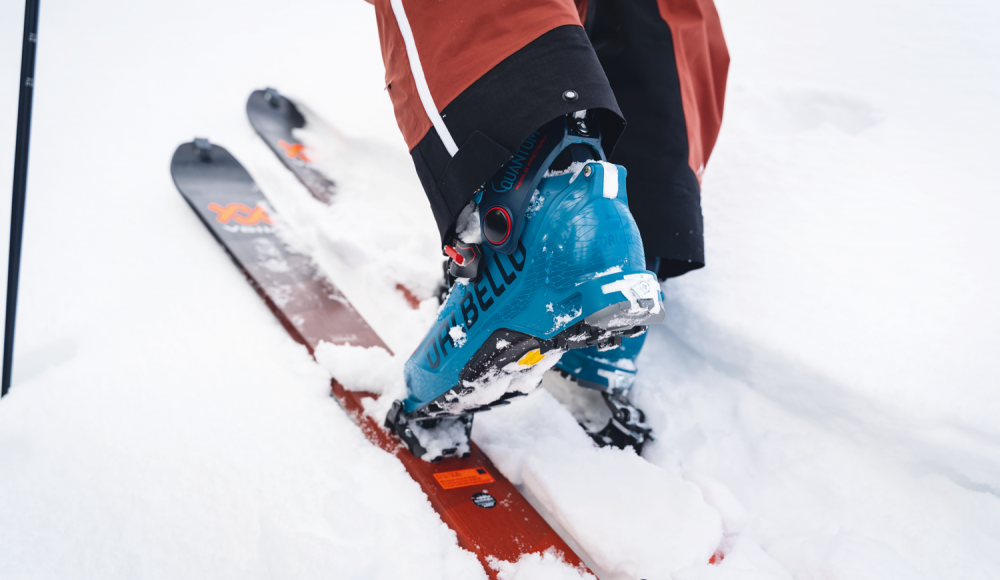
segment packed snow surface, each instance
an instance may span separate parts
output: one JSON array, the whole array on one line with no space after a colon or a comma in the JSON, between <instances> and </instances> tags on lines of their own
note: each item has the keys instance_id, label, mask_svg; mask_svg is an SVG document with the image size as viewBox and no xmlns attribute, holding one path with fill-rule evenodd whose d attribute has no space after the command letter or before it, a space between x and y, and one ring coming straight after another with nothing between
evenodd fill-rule
<instances>
[{"instance_id":1,"label":"packed snow surface","mask_svg":"<svg viewBox=\"0 0 1000 580\"><path fill-rule=\"evenodd\" d=\"M499 580L594 580L594 576L585 571L576 569L566 564L561 554L551 548L544 552L525 553L517 562L509 562L491 558L490 567L498 573Z\"/></svg>"},{"instance_id":2,"label":"packed snow surface","mask_svg":"<svg viewBox=\"0 0 1000 580\"><path fill-rule=\"evenodd\" d=\"M399 395L392 388L402 386L402 363L406 361L395 357L379 346L364 347L347 344L334 344L321 342L314 353L316 361L330 372L347 390L382 394Z\"/></svg>"},{"instance_id":3,"label":"packed snow surface","mask_svg":"<svg viewBox=\"0 0 1000 580\"><path fill-rule=\"evenodd\" d=\"M321 342L314 354L317 362L347 390L371 393L379 397L363 398L362 403L366 413L370 414L378 424L383 424L394 400L405 398L406 390L403 374L404 357L394 356L381 347L364 347L346 344L334 344Z\"/></svg>"},{"instance_id":4,"label":"packed snow surface","mask_svg":"<svg viewBox=\"0 0 1000 580\"><path fill-rule=\"evenodd\" d=\"M134 3L52 1L42 7L13 389L0 403L0 570L5 578L247 577L477 579L487 572L438 518L397 460L369 444L328 394L331 371L348 387L384 395L367 409L376 416L401 388L400 368L438 312L434 293L441 262L438 234L391 112L372 7L359 0ZM717 1L733 60L723 130L702 182L708 267L665 284L667 321L650 331L632 395L657 435L642 453L593 448L575 422L606 418L600 399L548 372L545 389L476 418L473 438L544 513L600 578L840 580L1000 578L1000 269L1000 202L996 103L1000 101L1000 5L983 1L918 4L887 0L814 3ZM285 241L310 254L384 339L392 353L322 346L315 362L290 339L174 189L167 167L175 146L196 136L210 137L242 160L277 210ZM305 104L310 129L297 136L338 186L338 203L327 207L312 199L254 134L243 114L249 92L270 85ZM22 4L0 5L0 79L0 183L11 183ZM488 566L503 580L581 577L550 552Z\"/></svg>"},{"instance_id":5,"label":"packed snow surface","mask_svg":"<svg viewBox=\"0 0 1000 580\"><path fill-rule=\"evenodd\" d=\"M516 404L477 416L475 439L503 473L514 483L525 487L583 549L603 578L616 579L669 577L671 570L706 564L722 540L722 525L719 512L704 502L698 487L647 462L630 451L596 448L571 415L547 392L541 391Z\"/></svg>"}]
</instances>

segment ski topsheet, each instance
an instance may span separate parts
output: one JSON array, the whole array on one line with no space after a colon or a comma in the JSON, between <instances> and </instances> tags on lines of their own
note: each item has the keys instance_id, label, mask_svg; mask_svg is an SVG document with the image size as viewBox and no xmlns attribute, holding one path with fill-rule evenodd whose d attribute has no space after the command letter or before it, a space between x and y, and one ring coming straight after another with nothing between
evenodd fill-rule
<instances>
[{"instance_id":1,"label":"ski topsheet","mask_svg":"<svg viewBox=\"0 0 1000 580\"><path fill-rule=\"evenodd\" d=\"M389 350L378 336L306 255L295 252L279 239L273 224L279 219L249 174L228 151L201 138L176 148L170 170L178 190L237 265L292 337L313 352L321 341L367 347L378 346ZM525 554L557 549L568 564L586 570L581 560L473 442L469 459L446 459L438 463L427 463L409 453L398 439L363 411L362 400L372 394L349 391L333 380L332 393L371 442L398 458L411 476L420 485L442 520L456 532L460 546L476 554L490 578L498 578L489 560L516 562Z\"/></svg>"},{"instance_id":2,"label":"ski topsheet","mask_svg":"<svg viewBox=\"0 0 1000 580\"><path fill-rule=\"evenodd\" d=\"M294 129L303 128L306 122L304 117L293 102L282 96L275 89L255 90L248 99L246 107L248 117L255 130L264 141L315 198L324 203L330 203L336 191L334 183L320 172L314 168L303 144L297 142L292 133Z\"/></svg>"}]
</instances>

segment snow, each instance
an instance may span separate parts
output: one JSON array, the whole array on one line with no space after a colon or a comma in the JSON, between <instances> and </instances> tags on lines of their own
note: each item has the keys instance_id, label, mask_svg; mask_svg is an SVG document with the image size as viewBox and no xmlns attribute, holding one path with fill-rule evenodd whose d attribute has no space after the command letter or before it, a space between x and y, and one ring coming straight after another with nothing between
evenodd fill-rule
<instances>
[{"instance_id":1,"label":"snow","mask_svg":"<svg viewBox=\"0 0 1000 580\"><path fill-rule=\"evenodd\" d=\"M614 266L606 270L599 272L594 275L594 278L598 278L622 272L622 266Z\"/></svg>"},{"instance_id":2,"label":"snow","mask_svg":"<svg viewBox=\"0 0 1000 580\"><path fill-rule=\"evenodd\" d=\"M673 580L793 580L792 576L757 546L751 542L741 538L728 548L724 560L717 565L705 566L696 566L681 569L671 575ZM882 577L891 577L894 571L886 571L888 575Z\"/></svg>"},{"instance_id":3,"label":"snow","mask_svg":"<svg viewBox=\"0 0 1000 580\"><path fill-rule=\"evenodd\" d=\"M466 333L462 326L456 325L449 329L448 333L457 347L459 348L463 347L467 340Z\"/></svg>"},{"instance_id":4,"label":"snow","mask_svg":"<svg viewBox=\"0 0 1000 580\"><path fill-rule=\"evenodd\" d=\"M325 342L321 342L315 350L315 358L317 363L326 369L348 390L382 394L392 391L392 386L400 383L403 362L391 355L384 349L378 346L364 347L346 344L338 345Z\"/></svg>"},{"instance_id":5,"label":"snow","mask_svg":"<svg viewBox=\"0 0 1000 580\"><path fill-rule=\"evenodd\" d=\"M460 457L469 453L470 446L466 431L466 426L459 419L451 418L445 418L440 421L434 429L424 429L419 422L413 422L409 426L416 438L427 451L420 457L425 461L430 462L442 457L445 450L454 449L454 454Z\"/></svg>"},{"instance_id":6,"label":"snow","mask_svg":"<svg viewBox=\"0 0 1000 580\"><path fill-rule=\"evenodd\" d=\"M684 475L702 488L707 501L721 512L726 531L763 548L794 577L869 578L991 578L997 569L995 545L1000 535L1000 504L992 487L975 481L996 469L995 450L970 431L952 432L944 425L917 428L897 409L876 408L871 401L844 391L792 360L762 356L744 362L747 366L722 364L694 350L669 329L671 321L648 333L647 348L638 360L639 372L632 400L646 412L657 439L643 453L651 462Z\"/></svg>"},{"instance_id":7,"label":"snow","mask_svg":"<svg viewBox=\"0 0 1000 580\"><path fill-rule=\"evenodd\" d=\"M566 564L561 554L551 548L543 553L526 553L516 562L508 562L493 558L490 563L491 568L498 572L498 580L594 580L594 576L584 571L578 570Z\"/></svg>"},{"instance_id":8,"label":"snow","mask_svg":"<svg viewBox=\"0 0 1000 580\"><path fill-rule=\"evenodd\" d=\"M0 404L0 565L6 577L293 577L475 579L486 573L437 517L397 460L369 444L328 394L331 372L349 389L386 393L366 409L376 417L400 386L401 365L438 312L434 294L442 259L435 228L386 98L373 10L360 0L267 2L75 3L54 1L42 8L14 385ZM632 395L657 436L642 453L594 449L575 421L606 421L600 397L578 388L559 405L551 393L574 388L550 371L543 390L477 417L472 436L602 578L742 579L993 578L1000 576L1000 394L1000 307L998 166L993 136L1000 132L1000 44L993 30L1000 6L966 0L937 5L893 1L808 3L717 1L733 58L724 127L703 182L708 266L664 285L666 322L650 331ZM195 136L208 136L245 163L284 221L275 225L299 248L312 254L395 353L322 345L316 364L283 330L176 192L166 169L173 148ZM310 131L297 135L338 185L338 203L328 208L311 199L252 132L242 110L249 91L271 85L309 105ZM8 2L0 8L0 132L0 182L11 183L22 5ZM533 554L489 566L505 578L579 578L552 554ZM412 310L395 285L401 284L422 301ZM551 355L527 373L541 373L557 358Z\"/></svg>"},{"instance_id":9,"label":"snow","mask_svg":"<svg viewBox=\"0 0 1000 580\"><path fill-rule=\"evenodd\" d=\"M500 369L492 371L474 381L462 380L462 386L473 390L462 395L460 399L450 401L443 405L450 413L457 414L495 402L506 393L528 394L537 388L544 374L558 363L563 351L551 350L544 354L540 360L527 367L521 365L518 361L512 362Z\"/></svg>"},{"instance_id":10,"label":"snow","mask_svg":"<svg viewBox=\"0 0 1000 580\"><path fill-rule=\"evenodd\" d=\"M1000 48L991 25L1000 10L995 3L962 0L944 5L849 1L807 7L775 1L753 6L725 0L718 5L734 57L723 130L703 182L708 267L678 281L672 292L707 324L720 326L742 344L790 355L843 388L902 412L920 425L959 426L993 437L1000 435L1000 398L995 395L1000 366L1000 270L992 266L1000 249L997 148L991 136L1000 131L995 105L1000 94Z\"/></svg>"},{"instance_id":11,"label":"snow","mask_svg":"<svg viewBox=\"0 0 1000 580\"><path fill-rule=\"evenodd\" d=\"M621 369L631 371L636 371L637 369L636 365L633 360L627 359L621 359L613 360L596 357L595 356L595 360L602 363L613 365Z\"/></svg>"},{"instance_id":12,"label":"snow","mask_svg":"<svg viewBox=\"0 0 1000 580\"><path fill-rule=\"evenodd\" d=\"M307 103L300 108L307 119L307 129L295 130L295 136L304 144L314 165L337 183L337 202L328 206L301 195L303 188L287 170L273 163L273 153L262 147L249 148L243 159L265 170L253 173L259 184L270 195L301 249L314 257L356 308L394 352L411 352L436 316L438 304L435 294L441 275L442 255L439 238L428 206L419 187L411 161L386 145L346 136L331 126ZM418 309L409 308L398 286L405 287L421 301Z\"/></svg>"},{"instance_id":13,"label":"snow","mask_svg":"<svg viewBox=\"0 0 1000 580\"><path fill-rule=\"evenodd\" d=\"M459 240L467 244L482 244L482 233L480 223L480 216L478 210L478 205L474 202L470 202L462 211L457 218L455 227Z\"/></svg>"},{"instance_id":14,"label":"snow","mask_svg":"<svg viewBox=\"0 0 1000 580\"><path fill-rule=\"evenodd\" d=\"M568 167L562 170L547 170L543 177L548 177L559 176L569 174L573 174L569 183L573 183L583 169L590 161L582 162L584 161L572 161Z\"/></svg>"},{"instance_id":15,"label":"snow","mask_svg":"<svg viewBox=\"0 0 1000 580\"><path fill-rule=\"evenodd\" d=\"M629 450L599 449L558 402L545 391L540 391L521 402L486 413L476 418L474 437L502 473L515 484L523 485L584 550L601 578L616 579L666 577L674 570L707 562L722 540L722 526L719 513L703 501L698 487L647 462Z\"/></svg>"},{"instance_id":16,"label":"snow","mask_svg":"<svg viewBox=\"0 0 1000 580\"><path fill-rule=\"evenodd\" d=\"M611 417L611 411L604 402L600 391L580 387L576 382L557 374L551 374L545 378L543 385L546 391L568 408L573 410L573 418L590 431L598 431L608 424ZM576 369L577 373L582 369Z\"/></svg>"},{"instance_id":17,"label":"snow","mask_svg":"<svg viewBox=\"0 0 1000 580\"><path fill-rule=\"evenodd\" d=\"M272 4L254 1L205 3L182 1L163 4L45 2L41 8L36 91L13 387L0 404L0 569L4 578L193 578L305 577L454 579L486 578L481 564L458 544L396 459L371 445L329 395L329 376L289 337L176 192L167 168L175 146L197 135L211 138L233 152L257 176L285 171L255 138L242 109L250 90L268 85L328 98L310 98L347 133L396 133L390 105L381 93L382 73L372 9L362 2ZM0 4L0 79L1 175L9 176L19 62L9 40L21 41L20 3ZM354 55L317 69L318 54ZM361 91L343 91L342 78L353 78ZM335 111L356 110L345 123Z\"/></svg>"},{"instance_id":18,"label":"snow","mask_svg":"<svg viewBox=\"0 0 1000 580\"><path fill-rule=\"evenodd\" d=\"M553 327L549 330L550 333L563 328L578 317L582 315L582 308L577 309L563 314L553 316Z\"/></svg>"},{"instance_id":19,"label":"snow","mask_svg":"<svg viewBox=\"0 0 1000 580\"><path fill-rule=\"evenodd\" d=\"M365 392L380 396L376 398L363 398L362 402L365 412L373 417L379 425L383 423L394 401L405 398L406 390L403 372L405 357L393 356L381 347L363 347L351 345L321 342L314 352L316 362L321 366L347 390Z\"/></svg>"},{"instance_id":20,"label":"snow","mask_svg":"<svg viewBox=\"0 0 1000 580\"><path fill-rule=\"evenodd\" d=\"M544 207L545 197L538 188L533 193L525 213L525 218L528 219L532 218L536 213Z\"/></svg>"}]
</instances>

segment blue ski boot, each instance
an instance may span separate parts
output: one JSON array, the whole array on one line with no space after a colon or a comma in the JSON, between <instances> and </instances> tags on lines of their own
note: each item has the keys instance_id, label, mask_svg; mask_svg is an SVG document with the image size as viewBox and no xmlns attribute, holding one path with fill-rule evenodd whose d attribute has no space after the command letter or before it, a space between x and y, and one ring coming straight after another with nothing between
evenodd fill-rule
<instances>
[{"instance_id":1,"label":"blue ski boot","mask_svg":"<svg viewBox=\"0 0 1000 580\"><path fill-rule=\"evenodd\" d=\"M569 350L593 347L602 352L620 346L623 339L643 334L647 325L663 321L662 297L654 273L647 271L639 232L628 209L624 168L605 162L595 114L583 111L557 119L530 136L497 174L476 194L478 217L472 232L465 231L446 248L454 281L432 328L405 365L406 398L395 402L386 419L386 426L399 435L413 453L429 461L468 454L473 414L506 404L538 387L543 375Z\"/></svg>"},{"instance_id":2,"label":"blue ski boot","mask_svg":"<svg viewBox=\"0 0 1000 580\"><path fill-rule=\"evenodd\" d=\"M582 387L599 391L613 416L603 429L589 434L600 446L633 447L639 454L646 440L651 439L651 430L645 422L644 412L629 402L628 395L636 376L636 360L645 341L645 334L624 338L618 348L602 350L596 346L566 352L557 364L557 370L566 378Z\"/></svg>"},{"instance_id":3,"label":"blue ski boot","mask_svg":"<svg viewBox=\"0 0 1000 580\"><path fill-rule=\"evenodd\" d=\"M645 334L623 339L620 348L603 350L593 347L570 351L562 356L555 367L563 377L585 388L595 390L601 393L604 401L611 411L612 417L603 429L588 433L600 446L633 447L639 454L646 440L652 439L651 430L646 423L643 411L629 403L628 394L636 378L637 367L636 361L645 342ZM659 271L660 258L647 256L646 269L655 272Z\"/></svg>"}]
</instances>

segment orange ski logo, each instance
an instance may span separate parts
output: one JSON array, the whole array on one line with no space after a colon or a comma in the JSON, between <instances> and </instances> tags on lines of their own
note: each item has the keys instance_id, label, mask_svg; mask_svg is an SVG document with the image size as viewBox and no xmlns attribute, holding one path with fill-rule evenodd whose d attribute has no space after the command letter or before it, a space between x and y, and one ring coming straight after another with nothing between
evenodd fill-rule
<instances>
[{"instance_id":1,"label":"orange ski logo","mask_svg":"<svg viewBox=\"0 0 1000 580\"><path fill-rule=\"evenodd\" d=\"M260 205L253 208L241 203L231 203L223 207L216 203L212 202L208 204L208 209L216 213L216 221L225 224L229 224L231 220L242 225L257 225L261 223L272 225L271 219Z\"/></svg>"},{"instance_id":2,"label":"orange ski logo","mask_svg":"<svg viewBox=\"0 0 1000 580\"><path fill-rule=\"evenodd\" d=\"M304 152L305 146L298 143L290 144L283 140L279 140L278 145L285 153L286 156L293 159L298 159L309 164L310 160Z\"/></svg>"}]
</instances>

